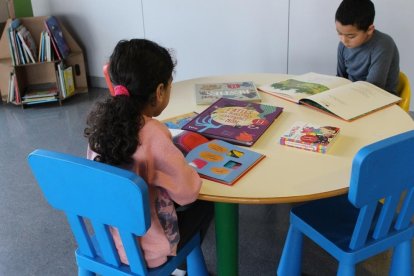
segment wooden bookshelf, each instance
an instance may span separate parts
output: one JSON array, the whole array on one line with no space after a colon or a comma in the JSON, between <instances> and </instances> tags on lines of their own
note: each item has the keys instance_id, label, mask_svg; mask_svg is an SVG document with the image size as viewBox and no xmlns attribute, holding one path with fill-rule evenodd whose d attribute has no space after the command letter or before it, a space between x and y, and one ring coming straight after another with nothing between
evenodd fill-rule
<instances>
[{"instance_id":1,"label":"wooden bookshelf","mask_svg":"<svg viewBox=\"0 0 414 276\"><path fill-rule=\"evenodd\" d=\"M23 96L26 87L30 85L36 85L44 83L56 83L56 86L59 87L58 83L59 81L56 73L58 60L47 62L39 62L20 65L13 65L9 45L9 41L7 35L12 19L8 19L0 40L0 93L3 101L7 101L9 86L9 77L11 72L15 72L20 92ZM66 66L72 66L75 88L75 94L88 92L88 87L87 82L85 65L83 51L62 23L59 21L64 37L71 51L70 55L63 61ZM20 18L21 24L27 28L33 37L37 46L39 47L40 41L40 33L45 30L45 21L48 16L41 16L39 17L34 17ZM59 97L59 103L63 98L60 90Z\"/></svg>"}]
</instances>

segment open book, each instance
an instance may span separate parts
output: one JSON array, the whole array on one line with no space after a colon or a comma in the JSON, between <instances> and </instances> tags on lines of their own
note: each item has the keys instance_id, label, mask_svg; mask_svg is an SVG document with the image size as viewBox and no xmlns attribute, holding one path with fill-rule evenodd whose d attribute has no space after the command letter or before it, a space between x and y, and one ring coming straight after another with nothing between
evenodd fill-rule
<instances>
[{"instance_id":1,"label":"open book","mask_svg":"<svg viewBox=\"0 0 414 276\"><path fill-rule=\"evenodd\" d=\"M399 102L402 99L370 83L364 81L352 82L344 78L314 73L308 73L284 81L273 83L268 85L260 86L259 90L267 93L293 102L300 103L348 121L351 121L374 111Z\"/></svg>"}]
</instances>

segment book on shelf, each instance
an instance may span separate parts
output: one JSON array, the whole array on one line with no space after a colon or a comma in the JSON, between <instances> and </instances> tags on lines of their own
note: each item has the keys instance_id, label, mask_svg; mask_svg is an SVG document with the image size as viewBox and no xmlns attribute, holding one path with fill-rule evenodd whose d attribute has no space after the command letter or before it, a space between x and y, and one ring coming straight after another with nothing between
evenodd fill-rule
<instances>
[{"instance_id":1,"label":"book on shelf","mask_svg":"<svg viewBox=\"0 0 414 276\"><path fill-rule=\"evenodd\" d=\"M230 99L224 98L220 98L182 127L182 129L197 132L211 139L219 139L227 141L231 143L247 146L252 146L282 112L284 108L275 106L256 103Z\"/></svg>"},{"instance_id":2,"label":"book on shelf","mask_svg":"<svg viewBox=\"0 0 414 276\"><path fill-rule=\"evenodd\" d=\"M251 81L243 81L241 82L210 83L198 84L195 85L195 89L196 103L201 105L204 104L210 104L222 97L227 98L245 101L254 102L260 102L261 98L254 83Z\"/></svg>"},{"instance_id":3,"label":"book on shelf","mask_svg":"<svg viewBox=\"0 0 414 276\"><path fill-rule=\"evenodd\" d=\"M170 129L180 129L186 124L194 118L198 113L194 112L189 112L191 113L187 113L176 116L163 120L161 121Z\"/></svg>"},{"instance_id":4,"label":"book on shelf","mask_svg":"<svg viewBox=\"0 0 414 276\"><path fill-rule=\"evenodd\" d=\"M19 86L17 80L16 75L14 71L11 71L9 75L8 96L7 101L8 103L19 104L21 103L21 99Z\"/></svg>"},{"instance_id":5,"label":"book on shelf","mask_svg":"<svg viewBox=\"0 0 414 276\"><path fill-rule=\"evenodd\" d=\"M19 38L23 47L23 49L25 52L25 57L27 54L28 60L27 58L28 63L35 63L37 60L37 47L32 35L31 34L24 25L20 25L16 30Z\"/></svg>"},{"instance_id":6,"label":"book on shelf","mask_svg":"<svg viewBox=\"0 0 414 276\"><path fill-rule=\"evenodd\" d=\"M244 148L232 144L218 139L215 139L201 144L190 150L186 156L186 160L195 168L201 177L207 179L228 185L233 185L238 180L254 166L262 160L266 155Z\"/></svg>"},{"instance_id":7,"label":"book on shelf","mask_svg":"<svg viewBox=\"0 0 414 276\"><path fill-rule=\"evenodd\" d=\"M20 25L21 24L20 19L13 19L10 24L10 26L8 30L9 49L11 53L12 63L13 65L17 65L21 64L21 63L18 46L16 38L16 30Z\"/></svg>"},{"instance_id":8,"label":"book on shelf","mask_svg":"<svg viewBox=\"0 0 414 276\"><path fill-rule=\"evenodd\" d=\"M73 74L73 70L72 66L69 66L64 69L63 68L63 73L65 88L65 93L66 97L72 96L74 94L75 90L74 79Z\"/></svg>"},{"instance_id":9,"label":"book on shelf","mask_svg":"<svg viewBox=\"0 0 414 276\"><path fill-rule=\"evenodd\" d=\"M378 110L399 102L402 99L370 83L363 81L352 82L344 78L314 73L311 72L303 75L266 85L260 86L258 89L269 94L297 103L303 104L314 109L347 121L351 121Z\"/></svg>"},{"instance_id":10,"label":"book on shelf","mask_svg":"<svg viewBox=\"0 0 414 276\"><path fill-rule=\"evenodd\" d=\"M42 83L40 84L33 84L26 87L24 95L20 98L22 98L22 103L25 104L41 103L51 101L56 101L58 96L58 89L56 85L56 83Z\"/></svg>"},{"instance_id":11,"label":"book on shelf","mask_svg":"<svg viewBox=\"0 0 414 276\"><path fill-rule=\"evenodd\" d=\"M310 151L322 153L326 153L331 146L337 138L340 132L340 128L334 126L330 126L326 125L322 126L306 122L298 121L293 124L280 138L280 144Z\"/></svg>"},{"instance_id":12,"label":"book on shelf","mask_svg":"<svg viewBox=\"0 0 414 276\"><path fill-rule=\"evenodd\" d=\"M49 16L45 21L45 26L48 32L52 42L53 47L54 47L59 59L66 59L70 53L70 49L63 35L63 33L59 23L56 17L52 16Z\"/></svg>"}]
</instances>

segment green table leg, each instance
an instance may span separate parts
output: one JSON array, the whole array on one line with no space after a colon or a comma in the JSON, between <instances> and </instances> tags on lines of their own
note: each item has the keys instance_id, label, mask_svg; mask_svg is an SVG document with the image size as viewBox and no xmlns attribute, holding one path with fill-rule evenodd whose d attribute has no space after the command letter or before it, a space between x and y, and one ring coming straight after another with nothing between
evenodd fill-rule
<instances>
[{"instance_id":1,"label":"green table leg","mask_svg":"<svg viewBox=\"0 0 414 276\"><path fill-rule=\"evenodd\" d=\"M215 223L216 239L217 261L217 272L219 276L238 276L238 224L239 220L238 213L238 204L228 203L223 203L215 202Z\"/></svg>"}]
</instances>

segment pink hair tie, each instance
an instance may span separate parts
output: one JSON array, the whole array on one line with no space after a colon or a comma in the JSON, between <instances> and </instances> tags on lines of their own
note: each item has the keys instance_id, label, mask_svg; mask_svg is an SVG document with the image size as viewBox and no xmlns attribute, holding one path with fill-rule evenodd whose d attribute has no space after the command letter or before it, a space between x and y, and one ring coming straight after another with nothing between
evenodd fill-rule
<instances>
[{"instance_id":1,"label":"pink hair tie","mask_svg":"<svg viewBox=\"0 0 414 276\"><path fill-rule=\"evenodd\" d=\"M128 90L125 86L121 85L118 85L114 87L114 92L115 96L124 95L129 97L130 95Z\"/></svg>"}]
</instances>

